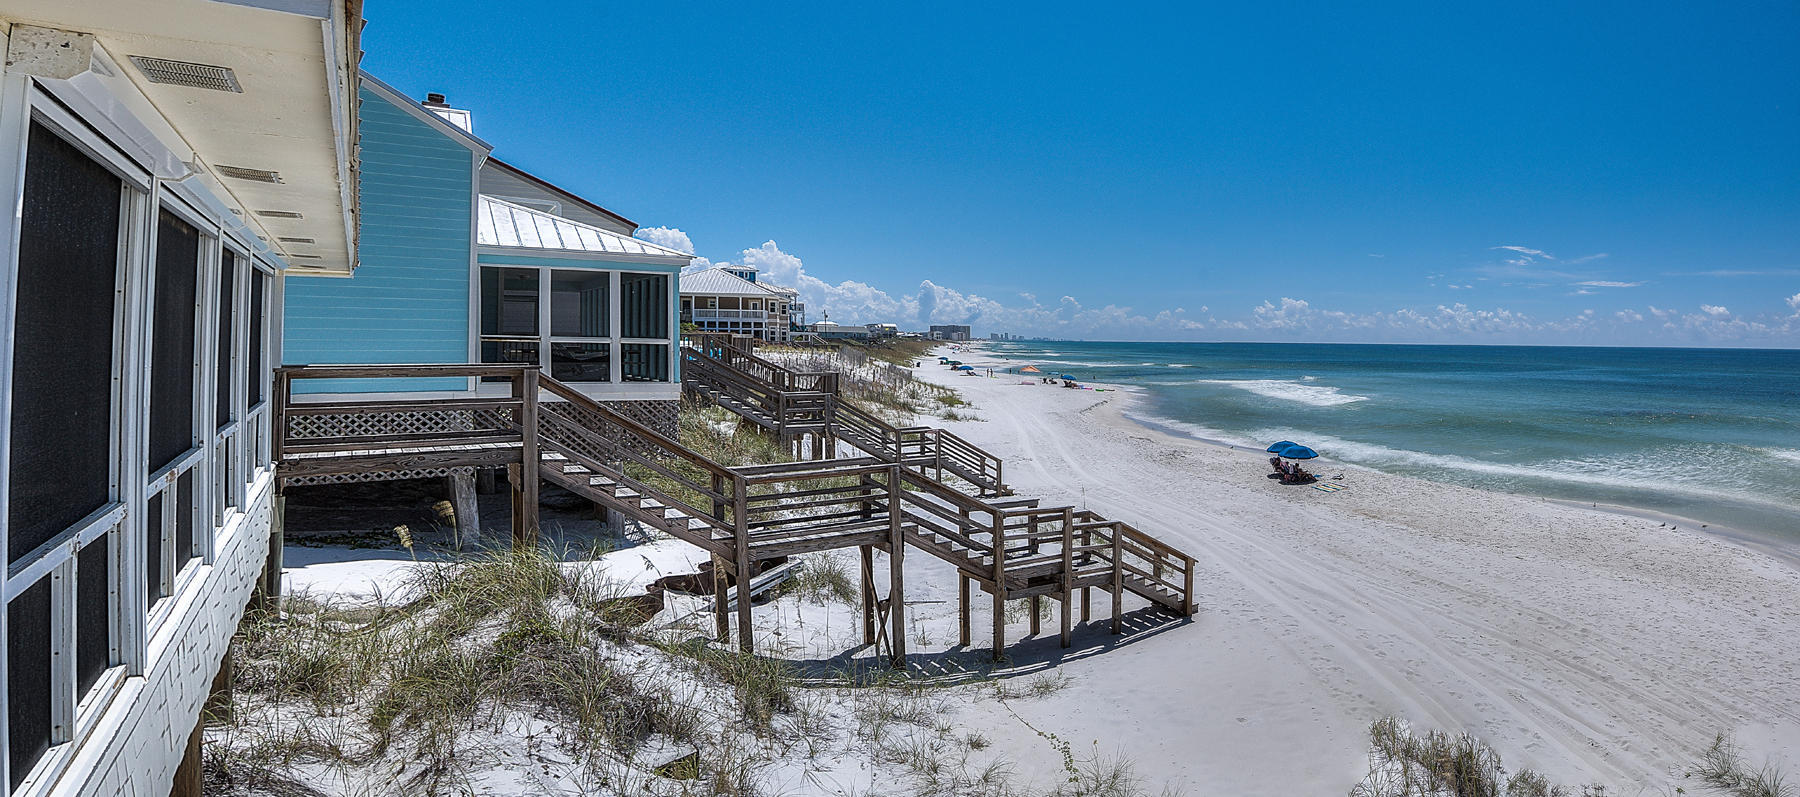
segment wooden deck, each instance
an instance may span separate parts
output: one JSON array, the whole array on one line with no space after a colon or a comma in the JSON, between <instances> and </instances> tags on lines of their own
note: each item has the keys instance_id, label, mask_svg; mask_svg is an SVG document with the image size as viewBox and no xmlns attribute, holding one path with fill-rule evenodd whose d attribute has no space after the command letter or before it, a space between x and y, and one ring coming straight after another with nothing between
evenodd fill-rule
<instances>
[{"instance_id":1,"label":"wooden deck","mask_svg":"<svg viewBox=\"0 0 1800 797\"><path fill-rule=\"evenodd\" d=\"M1005 647L1004 601L1028 597L1035 604L1044 597L1060 601L1062 642L1068 644L1076 599L1086 620L1093 590L1110 593L1116 633L1128 591L1184 617L1193 613L1193 559L1124 523L1068 506L1043 507L1037 499L1005 499L960 491L907 457L864 456L735 468L724 466L538 372L535 367L455 366L295 366L278 370L276 387L277 457L280 477L397 472L426 467L507 467L513 489L514 543L530 543L537 535L538 484L545 479L649 527L696 545L715 557L715 565L747 584L760 561L818 551L853 548L862 551L864 642L884 641L896 666L905 662L903 553L908 549L926 553L958 569L962 639L968 643L972 584L993 597L993 654L999 659ZM303 401L292 389L299 379L501 377L513 385L508 397L387 402ZM720 641L730 638L733 614L740 647L751 650L751 601L729 601L721 578L714 611ZM397 414L408 420L407 431L365 432L360 419ZM879 598L871 561L876 549L889 553L888 595ZM876 634L878 613L892 627Z\"/></svg>"}]
</instances>

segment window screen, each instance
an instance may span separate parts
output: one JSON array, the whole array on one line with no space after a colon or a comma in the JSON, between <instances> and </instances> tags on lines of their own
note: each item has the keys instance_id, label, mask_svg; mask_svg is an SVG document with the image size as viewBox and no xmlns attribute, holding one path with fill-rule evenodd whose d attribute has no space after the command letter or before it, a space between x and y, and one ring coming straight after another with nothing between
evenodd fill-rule
<instances>
[{"instance_id":1,"label":"window screen","mask_svg":"<svg viewBox=\"0 0 1800 797\"><path fill-rule=\"evenodd\" d=\"M14 598L7 606L8 681L7 685L11 787L15 790L50 746L52 686L50 658L51 630L51 604L50 577L45 577Z\"/></svg>"},{"instance_id":2,"label":"window screen","mask_svg":"<svg viewBox=\"0 0 1800 797\"><path fill-rule=\"evenodd\" d=\"M192 448L196 337L196 300L199 246L198 231L165 209L160 212L156 250L151 376L149 469L154 473Z\"/></svg>"},{"instance_id":3,"label":"window screen","mask_svg":"<svg viewBox=\"0 0 1800 797\"><path fill-rule=\"evenodd\" d=\"M624 381L651 381L664 382L669 381L669 368L668 345L626 343L621 345L622 357L622 377Z\"/></svg>"},{"instance_id":4,"label":"window screen","mask_svg":"<svg viewBox=\"0 0 1800 797\"><path fill-rule=\"evenodd\" d=\"M146 524L145 567L147 607L152 607L163 594L162 589L163 512L164 494L160 493L148 499L145 517Z\"/></svg>"},{"instance_id":5,"label":"window screen","mask_svg":"<svg viewBox=\"0 0 1800 797\"><path fill-rule=\"evenodd\" d=\"M551 317L552 335L560 337L611 337L608 314L611 273L569 270L558 270L551 273Z\"/></svg>"},{"instance_id":6,"label":"window screen","mask_svg":"<svg viewBox=\"0 0 1800 797\"><path fill-rule=\"evenodd\" d=\"M263 342L265 337L264 294L268 276L259 271L252 270L250 283L248 356L249 386L248 392L249 406L253 407L263 402L265 386Z\"/></svg>"},{"instance_id":7,"label":"window screen","mask_svg":"<svg viewBox=\"0 0 1800 797\"><path fill-rule=\"evenodd\" d=\"M8 562L14 562L109 502L113 426L114 302L122 196L121 180L37 122L30 127L19 231L12 384Z\"/></svg>"},{"instance_id":8,"label":"window screen","mask_svg":"<svg viewBox=\"0 0 1800 797\"><path fill-rule=\"evenodd\" d=\"M539 271L535 269L515 269L483 268L481 274L481 334L492 336L538 336Z\"/></svg>"},{"instance_id":9,"label":"window screen","mask_svg":"<svg viewBox=\"0 0 1800 797\"><path fill-rule=\"evenodd\" d=\"M109 585L111 581L110 535L102 535L81 551L77 561L76 627L77 649L77 696L85 696L101 675L112 663L110 659L110 634L113 615L109 603Z\"/></svg>"},{"instance_id":10,"label":"window screen","mask_svg":"<svg viewBox=\"0 0 1800 797\"><path fill-rule=\"evenodd\" d=\"M621 296L622 336L628 338L664 338L668 336L669 307L668 276L659 274L636 274L626 273L621 275Z\"/></svg>"},{"instance_id":11,"label":"window screen","mask_svg":"<svg viewBox=\"0 0 1800 797\"><path fill-rule=\"evenodd\" d=\"M194 558L195 501L194 494L194 470L190 469L178 477L176 488L176 510L174 559L176 571L180 570L190 559Z\"/></svg>"},{"instance_id":12,"label":"window screen","mask_svg":"<svg viewBox=\"0 0 1800 797\"><path fill-rule=\"evenodd\" d=\"M218 321L217 358L215 370L217 384L216 401L216 428L222 428L230 423L234 415L232 404L232 383L235 372L232 368L232 356L234 348L234 285L238 262L234 253L228 249L223 251L217 309Z\"/></svg>"}]
</instances>

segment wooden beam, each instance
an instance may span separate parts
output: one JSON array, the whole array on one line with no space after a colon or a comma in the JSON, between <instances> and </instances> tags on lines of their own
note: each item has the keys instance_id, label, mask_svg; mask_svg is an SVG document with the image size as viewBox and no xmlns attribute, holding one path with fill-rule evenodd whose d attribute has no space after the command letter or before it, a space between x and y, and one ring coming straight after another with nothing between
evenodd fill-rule
<instances>
[{"instance_id":1,"label":"wooden beam","mask_svg":"<svg viewBox=\"0 0 1800 797\"><path fill-rule=\"evenodd\" d=\"M890 617L892 625L891 636L892 664L895 668L904 670L907 666L906 651L904 593L904 576L903 572L905 545L903 535L903 518L900 506L902 498L901 468L897 465L890 470L887 500L889 512Z\"/></svg>"},{"instance_id":2,"label":"wooden beam","mask_svg":"<svg viewBox=\"0 0 1800 797\"><path fill-rule=\"evenodd\" d=\"M861 580L863 645L874 645L876 636L874 617L875 598L873 580L873 554L871 545L860 545L861 567Z\"/></svg>"},{"instance_id":3,"label":"wooden beam","mask_svg":"<svg viewBox=\"0 0 1800 797\"><path fill-rule=\"evenodd\" d=\"M959 570L959 645L966 648L970 644L971 630L971 596L970 577Z\"/></svg>"},{"instance_id":4,"label":"wooden beam","mask_svg":"<svg viewBox=\"0 0 1800 797\"><path fill-rule=\"evenodd\" d=\"M1066 649L1072 646L1073 573L1074 525L1072 508L1064 508L1062 522L1062 561L1060 611L1060 646Z\"/></svg>"},{"instance_id":5,"label":"wooden beam","mask_svg":"<svg viewBox=\"0 0 1800 797\"><path fill-rule=\"evenodd\" d=\"M1005 550L1004 537L1004 518L995 512L991 521L991 536L993 567L993 582L992 653L994 661L1000 661L1004 658L1006 584L1004 554Z\"/></svg>"},{"instance_id":6,"label":"wooden beam","mask_svg":"<svg viewBox=\"0 0 1800 797\"><path fill-rule=\"evenodd\" d=\"M734 493L733 513L735 522L736 572L738 596L737 605L739 646L742 653L754 654L751 602L748 594L751 574L752 563L749 552L749 530L747 524L747 497L748 485L741 479L733 479Z\"/></svg>"},{"instance_id":7,"label":"wooden beam","mask_svg":"<svg viewBox=\"0 0 1800 797\"><path fill-rule=\"evenodd\" d=\"M531 369L524 372L521 379L514 381L524 403L521 414L521 422L523 437L521 452L522 472L523 479L521 500L523 504L523 538L515 537L515 541L535 545L539 531L539 470L541 466L538 433L538 370Z\"/></svg>"},{"instance_id":8,"label":"wooden beam","mask_svg":"<svg viewBox=\"0 0 1800 797\"><path fill-rule=\"evenodd\" d=\"M726 561L715 553L711 558L713 564L715 631L717 641L722 644L728 642L730 633L730 617L727 582L725 576L727 568Z\"/></svg>"},{"instance_id":9,"label":"wooden beam","mask_svg":"<svg viewBox=\"0 0 1800 797\"><path fill-rule=\"evenodd\" d=\"M449 478L451 482L455 525L455 548L459 551L465 550L470 541L480 542L481 536L478 504L473 473L459 472L452 474Z\"/></svg>"}]
</instances>

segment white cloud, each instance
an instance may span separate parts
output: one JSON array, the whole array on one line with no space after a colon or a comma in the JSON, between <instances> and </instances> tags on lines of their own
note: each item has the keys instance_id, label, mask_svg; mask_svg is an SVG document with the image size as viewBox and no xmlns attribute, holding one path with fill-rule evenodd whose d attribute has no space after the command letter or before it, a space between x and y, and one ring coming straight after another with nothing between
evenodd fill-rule
<instances>
[{"instance_id":1,"label":"white cloud","mask_svg":"<svg viewBox=\"0 0 1800 797\"><path fill-rule=\"evenodd\" d=\"M1570 259L1564 262L1572 264L1580 264L1606 258L1610 256L1608 253L1602 252Z\"/></svg>"},{"instance_id":2,"label":"white cloud","mask_svg":"<svg viewBox=\"0 0 1800 797\"><path fill-rule=\"evenodd\" d=\"M683 231L677 228L661 227L640 227L633 235L638 238L668 248L688 254L695 254L695 249L688 235Z\"/></svg>"},{"instance_id":3,"label":"white cloud","mask_svg":"<svg viewBox=\"0 0 1800 797\"><path fill-rule=\"evenodd\" d=\"M1541 250L1515 245L1505 245L1501 246L1490 247L1494 250L1504 250L1511 251L1534 258L1540 258L1550 260L1555 260L1553 256Z\"/></svg>"},{"instance_id":4,"label":"white cloud","mask_svg":"<svg viewBox=\"0 0 1800 797\"><path fill-rule=\"evenodd\" d=\"M1303 298L1286 296L1234 310L1201 305L1195 313L1181 307L1141 312L1123 305L1088 306L1075 295L1063 295L1047 305L1036 293L1022 292L1004 302L924 279L908 292L896 294L857 279L831 283L810 273L802 259L771 241L739 251L734 261L758 267L762 281L796 288L807 305L809 321L828 317L841 323L890 322L915 330L933 323L967 323L978 327L978 334L994 331L1054 337L1118 339L1313 340L1386 342L1629 343L1701 344L1764 343L1800 346L1800 292L1782 300L1794 313L1736 317L1726 307L1704 304L1698 313L1659 308L1570 311L1564 318L1536 317L1501 307L1481 308L1462 303L1366 312L1334 310ZM692 249L692 241L681 230L659 227L640 230L640 236L673 248ZM1639 287L1645 283L1590 279L1583 275L1566 278L1584 294L1599 294L1599 289ZM1529 264L1548 256L1536 249L1499 246ZM1452 290L1472 290L1472 282L1445 284ZM1541 287L1552 285L1534 280L1517 284ZM714 265L713 261L697 257L699 267ZM1535 277L1549 276L1533 267Z\"/></svg>"}]
</instances>

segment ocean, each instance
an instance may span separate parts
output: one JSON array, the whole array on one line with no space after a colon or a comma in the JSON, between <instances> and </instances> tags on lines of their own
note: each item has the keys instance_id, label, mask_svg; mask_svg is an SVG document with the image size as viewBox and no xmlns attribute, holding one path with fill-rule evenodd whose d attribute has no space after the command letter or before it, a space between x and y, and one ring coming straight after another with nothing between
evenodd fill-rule
<instances>
[{"instance_id":1,"label":"ocean","mask_svg":"<svg viewBox=\"0 0 1800 797\"><path fill-rule=\"evenodd\" d=\"M1800 351L1782 350L1312 344L995 342L987 350L1018 363L1087 380L1138 386L1146 396L1137 420L1194 437L1259 448L1280 439L1313 446L1326 458L1380 470L1485 489L1649 509L1800 544Z\"/></svg>"}]
</instances>

